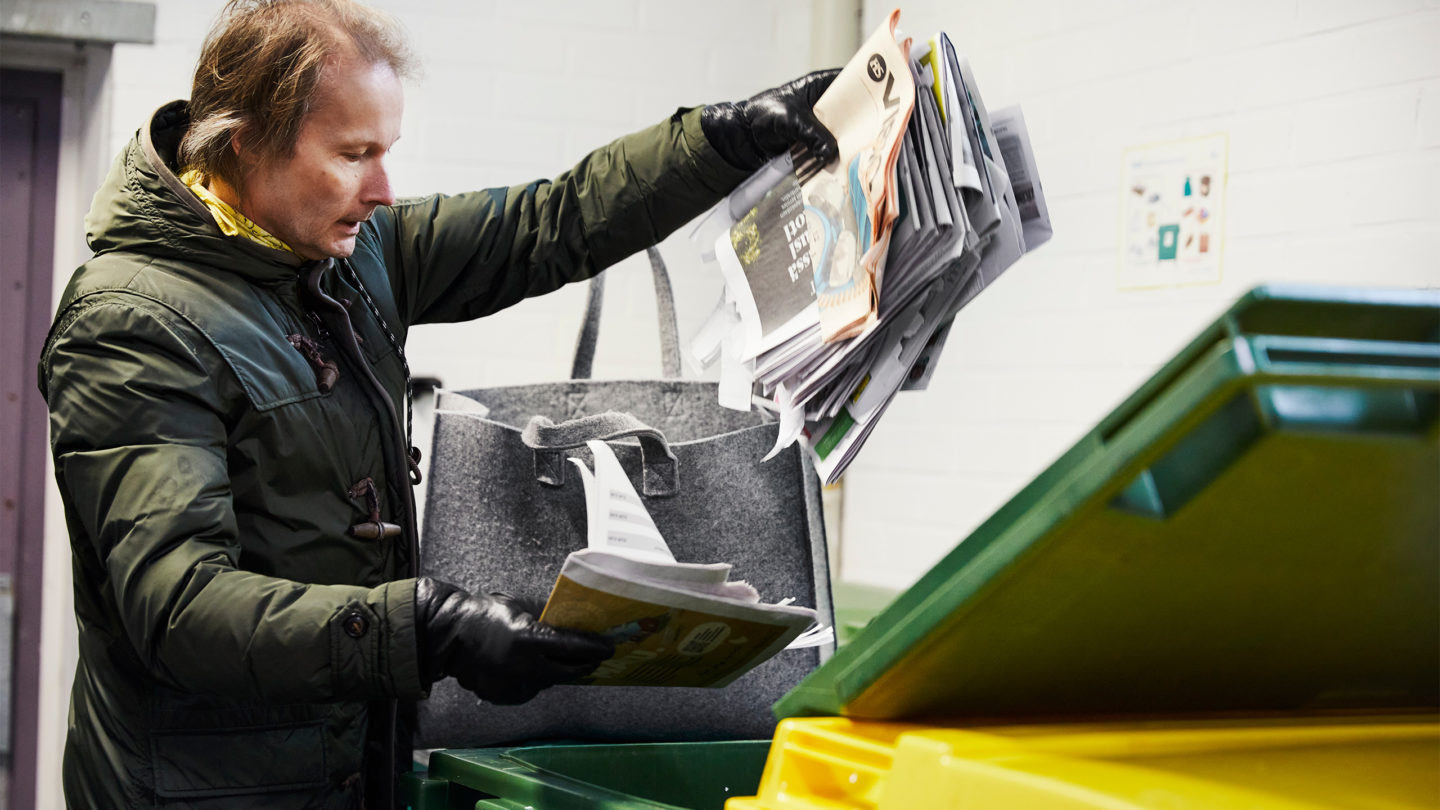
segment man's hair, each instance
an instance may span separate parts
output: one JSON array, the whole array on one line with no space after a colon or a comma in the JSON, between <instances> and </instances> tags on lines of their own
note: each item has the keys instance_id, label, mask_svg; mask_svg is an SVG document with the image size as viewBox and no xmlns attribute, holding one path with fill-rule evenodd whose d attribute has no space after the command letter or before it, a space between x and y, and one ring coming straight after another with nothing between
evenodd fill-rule
<instances>
[{"instance_id":1,"label":"man's hair","mask_svg":"<svg viewBox=\"0 0 1440 810\"><path fill-rule=\"evenodd\" d=\"M414 64L400 27L390 16L350 0L231 0L206 38L195 72L190 103L191 123L179 149L179 165L226 181L237 188L243 185L245 169L231 142L243 129L242 144L249 156L261 160L292 155L305 117L312 110L327 63L351 54L371 64L386 64L401 78L410 75Z\"/></svg>"}]
</instances>

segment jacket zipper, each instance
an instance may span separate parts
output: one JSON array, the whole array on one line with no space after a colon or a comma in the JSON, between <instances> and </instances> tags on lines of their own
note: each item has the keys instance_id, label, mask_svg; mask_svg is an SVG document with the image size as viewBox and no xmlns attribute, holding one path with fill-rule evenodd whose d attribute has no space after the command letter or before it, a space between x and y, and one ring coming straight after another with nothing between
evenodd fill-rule
<instances>
[{"instance_id":1,"label":"jacket zipper","mask_svg":"<svg viewBox=\"0 0 1440 810\"><path fill-rule=\"evenodd\" d=\"M305 312L316 328L317 339L322 342L329 340L330 334L318 313L312 309Z\"/></svg>"}]
</instances>

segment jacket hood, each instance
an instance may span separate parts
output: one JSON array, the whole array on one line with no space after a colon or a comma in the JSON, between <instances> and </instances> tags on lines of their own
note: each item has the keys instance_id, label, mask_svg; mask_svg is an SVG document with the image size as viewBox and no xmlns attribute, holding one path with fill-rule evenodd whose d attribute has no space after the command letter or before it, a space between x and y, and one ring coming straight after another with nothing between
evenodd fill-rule
<instances>
[{"instance_id":1,"label":"jacket hood","mask_svg":"<svg viewBox=\"0 0 1440 810\"><path fill-rule=\"evenodd\" d=\"M85 220L88 245L98 255L116 251L129 251L153 256L179 258L239 273L258 281L292 279L303 260L291 253L266 247L243 237L223 235L203 203L178 179L177 148L189 124L188 102L181 100L167 104L158 109L119 155L103 185L96 194Z\"/></svg>"}]
</instances>

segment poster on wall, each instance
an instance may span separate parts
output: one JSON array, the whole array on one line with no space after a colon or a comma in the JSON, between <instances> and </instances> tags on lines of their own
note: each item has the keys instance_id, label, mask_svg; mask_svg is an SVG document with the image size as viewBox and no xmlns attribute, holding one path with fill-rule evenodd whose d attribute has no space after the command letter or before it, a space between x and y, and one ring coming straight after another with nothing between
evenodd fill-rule
<instances>
[{"instance_id":1,"label":"poster on wall","mask_svg":"<svg viewBox=\"0 0 1440 810\"><path fill-rule=\"evenodd\" d=\"M1120 217L1120 250L1118 282L1119 289L1132 289L1219 283L1221 276L1225 186L1228 166L1228 134L1218 134L1130 148L1124 153Z\"/></svg>"}]
</instances>

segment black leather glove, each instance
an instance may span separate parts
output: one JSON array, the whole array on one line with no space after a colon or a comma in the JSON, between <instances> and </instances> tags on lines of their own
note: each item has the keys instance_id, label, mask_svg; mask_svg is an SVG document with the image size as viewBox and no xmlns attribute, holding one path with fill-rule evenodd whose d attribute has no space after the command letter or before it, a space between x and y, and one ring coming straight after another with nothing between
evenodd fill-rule
<instances>
[{"instance_id":1,"label":"black leather glove","mask_svg":"<svg viewBox=\"0 0 1440 810\"><path fill-rule=\"evenodd\" d=\"M505 594L473 595L453 585L428 578L418 578L416 586L416 612L422 677L430 684L448 675L479 697L495 704L518 704L529 700L545 688L586 676L613 654L613 644L594 634L551 627L537 622L535 616L524 608L520 600Z\"/></svg>"},{"instance_id":2,"label":"black leather glove","mask_svg":"<svg viewBox=\"0 0 1440 810\"><path fill-rule=\"evenodd\" d=\"M813 114L813 106L839 73L839 68L810 73L783 85L763 92L745 101L707 106L702 112L701 125L706 138L721 156L734 167L749 171L757 170L768 160L799 144L826 165L838 156L838 146L834 137Z\"/></svg>"}]
</instances>

